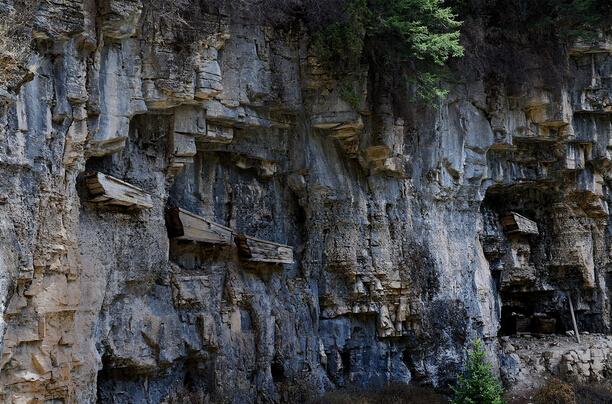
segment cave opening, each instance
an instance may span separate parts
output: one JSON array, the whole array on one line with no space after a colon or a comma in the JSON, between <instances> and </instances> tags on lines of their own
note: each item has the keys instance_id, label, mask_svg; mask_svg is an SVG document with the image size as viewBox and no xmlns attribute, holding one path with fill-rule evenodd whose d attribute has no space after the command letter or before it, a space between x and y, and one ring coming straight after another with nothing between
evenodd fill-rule
<instances>
[{"instance_id":1,"label":"cave opening","mask_svg":"<svg viewBox=\"0 0 612 404\"><path fill-rule=\"evenodd\" d=\"M482 205L483 229L481 244L494 280L499 304L500 325L498 336L535 334L542 335L561 335L573 329L568 298L573 295L575 317L581 330L594 331L601 320L594 311L597 306L593 299L594 292L593 283L595 270L593 262L594 251L589 243L591 239L591 223L589 217L578 209L570 207L560 194L553 189L524 187L493 187L488 190Z\"/></svg>"},{"instance_id":2,"label":"cave opening","mask_svg":"<svg viewBox=\"0 0 612 404\"><path fill-rule=\"evenodd\" d=\"M286 377L284 367L281 361L277 358L276 358L272 361L271 366L271 372L272 378L274 383L280 383L285 381Z\"/></svg>"},{"instance_id":3,"label":"cave opening","mask_svg":"<svg viewBox=\"0 0 612 404\"><path fill-rule=\"evenodd\" d=\"M351 368L351 350L347 348L344 349L340 351L340 356L343 372L346 378L350 374Z\"/></svg>"},{"instance_id":4,"label":"cave opening","mask_svg":"<svg viewBox=\"0 0 612 404\"><path fill-rule=\"evenodd\" d=\"M501 311L501 320L500 335L546 334L562 334L569 330L566 316L562 313L560 304L563 299L558 299L554 292L545 292L507 293L501 293L502 306Z\"/></svg>"}]
</instances>

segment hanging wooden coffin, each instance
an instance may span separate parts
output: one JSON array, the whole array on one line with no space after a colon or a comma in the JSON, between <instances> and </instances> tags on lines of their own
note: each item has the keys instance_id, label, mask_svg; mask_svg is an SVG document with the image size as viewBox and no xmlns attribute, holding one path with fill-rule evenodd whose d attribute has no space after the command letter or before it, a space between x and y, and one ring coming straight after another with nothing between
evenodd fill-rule
<instances>
[{"instance_id":1,"label":"hanging wooden coffin","mask_svg":"<svg viewBox=\"0 0 612 404\"><path fill-rule=\"evenodd\" d=\"M293 263L293 250L290 246L263 240L240 234L233 237L238 249L239 258L249 261L288 264Z\"/></svg>"},{"instance_id":2,"label":"hanging wooden coffin","mask_svg":"<svg viewBox=\"0 0 612 404\"><path fill-rule=\"evenodd\" d=\"M140 188L111 176L98 172L93 172L86 175L85 183L92 198L90 202L108 205L114 205L139 208L152 208L153 205L151 196Z\"/></svg>"},{"instance_id":3,"label":"hanging wooden coffin","mask_svg":"<svg viewBox=\"0 0 612 404\"><path fill-rule=\"evenodd\" d=\"M168 229L169 237L184 240L216 244L222 244L229 245L232 241L232 229L213 222L205 218L180 208L173 207L166 210L166 224Z\"/></svg>"},{"instance_id":4,"label":"hanging wooden coffin","mask_svg":"<svg viewBox=\"0 0 612 404\"><path fill-rule=\"evenodd\" d=\"M525 217L514 212L509 213L501 218L501 222L504 229L507 233L513 234L536 235L539 233L538 230L537 223Z\"/></svg>"}]
</instances>

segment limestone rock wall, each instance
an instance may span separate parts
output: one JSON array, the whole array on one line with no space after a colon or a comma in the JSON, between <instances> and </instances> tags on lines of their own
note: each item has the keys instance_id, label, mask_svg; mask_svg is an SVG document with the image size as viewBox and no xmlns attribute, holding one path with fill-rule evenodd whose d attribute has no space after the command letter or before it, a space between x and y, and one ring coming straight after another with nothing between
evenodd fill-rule
<instances>
[{"instance_id":1,"label":"limestone rock wall","mask_svg":"<svg viewBox=\"0 0 612 404\"><path fill-rule=\"evenodd\" d=\"M520 393L545 385L547 377L556 377L580 383L601 382L609 379L610 369L612 365L611 341L609 335L589 334L581 336L581 341L579 345L573 336L562 337L558 336L541 338L523 337L503 337L502 344L502 378L507 385L512 386L511 393Z\"/></svg>"},{"instance_id":2,"label":"limestone rock wall","mask_svg":"<svg viewBox=\"0 0 612 404\"><path fill-rule=\"evenodd\" d=\"M32 79L18 90L0 92L0 336L0 398L6 402L205 402L289 402L339 386L397 381L447 386L464 362L464 345L473 337L483 337L496 361L499 333L540 332L538 318L554 321L553 333L568 330L567 294L574 298L580 329L604 333L610 332L608 208L611 49L600 44L577 44L565 58L570 74L558 82L546 83L547 60L534 55L531 73L520 88L509 88L505 82L473 75L468 64L455 67L465 78L436 109L419 106L388 91L371 92L373 75L363 74L364 105L350 106L308 47L308 33L298 25L283 29L228 8L193 6L194 26L168 10L140 0L68 1L41 1L33 20ZM165 211L170 206L179 207L240 233L293 247L294 264L246 261L235 245L196 242L169 237ZM110 175L150 195L153 206L140 209L94 202L84 174L95 171ZM505 231L501 219L513 211L535 223L537 234Z\"/></svg>"}]
</instances>

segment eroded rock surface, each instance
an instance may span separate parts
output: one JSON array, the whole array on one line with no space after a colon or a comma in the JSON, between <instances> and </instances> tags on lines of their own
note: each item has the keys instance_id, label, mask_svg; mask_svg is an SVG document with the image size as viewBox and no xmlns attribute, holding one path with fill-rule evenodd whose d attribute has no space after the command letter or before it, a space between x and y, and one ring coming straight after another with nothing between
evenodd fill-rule
<instances>
[{"instance_id":1,"label":"eroded rock surface","mask_svg":"<svg viewBox=\"0 0 612 404\"><path fill-rule=\"evenodd\" d=\"M502 360L501 367L503 379L513 393L519 393L542 387L551 376L579 383L601 382L609 379L612 365L612 339L609 335L595 334L581 335L581 342L577 343L573 335L566 336L524 337L502 337Z\"/></svg>"},{"instance_id":2,"label":"eroded rock surface","mask_svg":"<svg viewBox=\"0 0 612 404\"><path fill-rule=\"evenodd\" d=\"M610 333L610 179L612 51L608 42L579 43L567 53L557 50L568 72L560 78L549 74L550 60L531 49L520 55L530 62L519 86L467 63L454 66L461 79L437 109L419 106L378 85L373 72L363 74L364 103L359 108L342 99L336 84L315 59L305 30L300 24L280 27L246 8L192 6L196 27L142 0L41 1L34 18L33 78L16 92L0 91L0 333L0 400L17 403L36 402L287 402L339 386L397 381L447 386L462 366L466 343L477 336L485 339L493 360L501 356L502 374L512 375L517 366L535 377L549 368L507 360L508 345L497 340L501 334L563 334L572 328L567 299L572 297L580 331ZM197 242L169 237L166 210L178 206L238 234L293 247L293 264L246 260L235 243ZM554 371L586 375L585 366L598 378L610 378L610 367L591 358L610 357L610 338L601 337L578 349L555 353ZM94 171L127 183L110 199L124 201L131 186L137 188L146 205L100 203L86 183ZM467 38L467 52L479 57L473 36ZM588 362L580 349L590 349Z\"/></svg>"}]
</instances>

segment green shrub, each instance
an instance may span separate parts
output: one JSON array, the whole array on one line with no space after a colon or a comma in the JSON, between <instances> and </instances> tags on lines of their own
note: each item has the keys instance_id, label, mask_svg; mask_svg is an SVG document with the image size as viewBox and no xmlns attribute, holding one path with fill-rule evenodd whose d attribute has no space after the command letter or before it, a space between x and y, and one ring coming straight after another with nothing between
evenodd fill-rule
<instances>
[{"instance_id":1,"label":"green shrub","mask_svg":"<svg viewBox=\"0 0 612 404\"><path fill-rule=\"evenodd\" d=\"M366 30L366 22L369 13L366 0L350 0L346 12L345 21L339 21L327 26L313 36L312 43L313 48L320 62L332 72L335 76L342 77L351 74L357 69L361 62L362 55Z\"/></svg>"},{"instance_id":2,"label":"green shrub","mask_svg":"<svg viewBox=\"0 0 612 404\"><path fill-rule=\"evenodd\" d=\"M484 350L482 341L476 340L473 345L473 347L468 353L468 361L464 374L459 376L457 384L453 389L454 393L453 404L503 404L503 389L499 380L492 370L491 364L486 361L486 354Z\"/></svg>"},{"instance_id":3,"label":"green shrub","mask_svg":"<svg viewBox=\"0 0 612 404\"><path fill-rule=\"evenodd\" d=\"M341 79L357 71L361 63L365 62L380 69L383 73L403 78L416 86L416 93L420 99L429 101L446 93L440 86L440 71L450 57L458 57L463 55L463 48L459 42L459 29L462 23L457 21L452 9L442 5L442 0L349 0L345 15L345 20L336 22L324 28L314 35L312 45L316 54L325 67Z\"/></svg>"},{"instance_id":4,"label":"green shrub","mask_svg":"<svg viewBox=\"0 0 612 404\"><path fill-rule=\"evenodd\" d=\"M460 16L478 18L484 22L504 31L511 36L513 31L523 34L530 34L534 40L543 39L566 40L578 37L585 39L593 39L602 30L609 30L612 22L612 2L608 0L548 0L526 1L490 0L485 2L474 0L446 0Z\"/></svg>"},{"instance_id":5,"label":"green shrub","mask_svg":"<svg viewBox=\"0 0 612 404\"><path fill-rule=\"evenodd\" d=\"M552 27L556 27L559 35L563 38L574 38L578 37L588 39L596 35L598 30L604 28L608 29L612 20L612 3L608 0L573 0L569 1L545 0L545 4L549 9L547 15L552 16L547 20Z\"/></svg>"}]
</instances>

